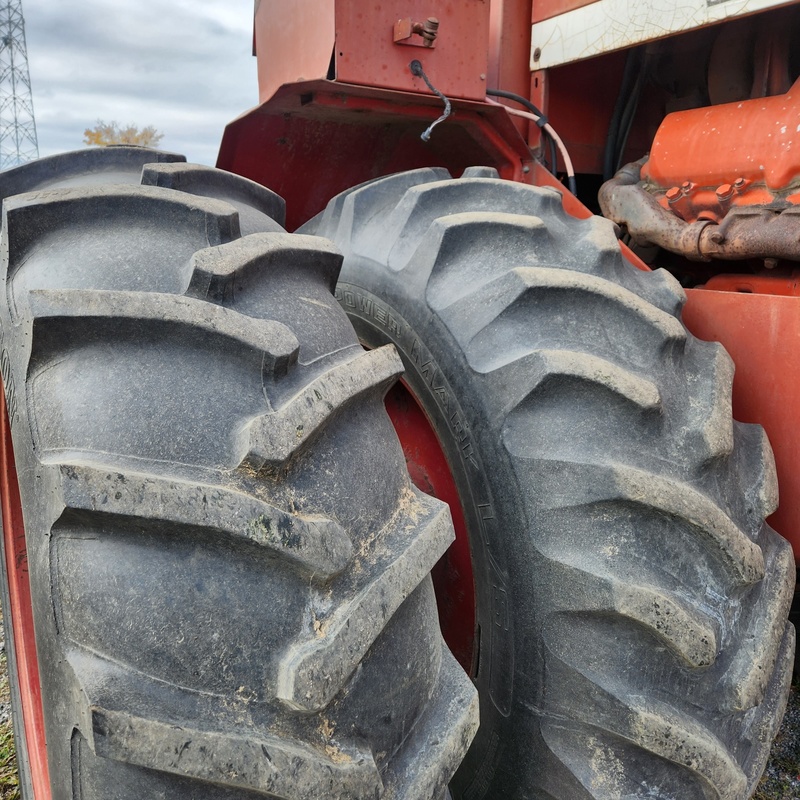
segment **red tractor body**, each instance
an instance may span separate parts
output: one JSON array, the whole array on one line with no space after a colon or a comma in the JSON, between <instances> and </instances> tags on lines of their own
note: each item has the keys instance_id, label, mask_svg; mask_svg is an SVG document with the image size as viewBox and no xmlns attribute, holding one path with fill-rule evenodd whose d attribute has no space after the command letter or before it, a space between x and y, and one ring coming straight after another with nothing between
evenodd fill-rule
<instances>
[{"instance_id":1,"label":"red tractor body","mask_svg":"<svg viewBox=\"0 0 800 800\"><path fill-rule=\"evenodd\" d=\"M217 165L272 187L287 199L287 225L292 230L323 209L332 196L357 183L394 172L439 165L458 175L469 165L490 165L508 180L564 187L533 158L541 152L540 127L513 116L487 98L487 89L505 89L530 98L560 132L581 180L580 204L565 191L565 206L577 217L587 214L603 171L603 155L628 55L636 44L657 49L661 73L673 82L642 90L625 139L624 161L651 153L640 177L666 213L689 223L724 220L730 209L768 215L776 202L793 205L800 200L800 98L789 82L796 77L788 44L795 18L793 3L701 4L664 22L646 6L608 0L499 0L458 3L412 0L402 5L380 2L281 3L262 0L256 5L254 46L257 54L261 105L228 125ZM778 467L782 505L770 521L800 551L800 438L795 419L800 396L800 371L795 357L800 311L797 272L784 255L798 249L796 226L779 233L792 241L774 254L745 247L725 260L703 265L688 283L687 323L698 336L722 342L735 359L734 414L740 420L761 423L770 435ZM442 102L408 66L417 58L434 86L452 101L453 114L424 143L419 136L442 113ZM432 47L414 29L432 17L439 23ZM752 262L771 258L766 271ZM677 202L668 196L685 186ZM625 248L635 265L648 268Z\"/></svg>"},{"instance_id":2,"label":"red tractor body","mask_svg":"<svg viewBox=\"0 0 800 800\"><path fill-rule=\"evenodd\" d=\"M178 154L135 147L99 148L43 159L3 173L0 438L1 593L22 797L138 800L142 797L431 800L491 800L508 797L746 800L756 792L790 694L796 635L790 618L800 546L800 360L800 56L790 47L800 33L800 3L769 0L686 0L678 5L611 0L256 0L254 43L261 104L227 125L216 169L189 164Z\"/></svg>"}]
</instances>

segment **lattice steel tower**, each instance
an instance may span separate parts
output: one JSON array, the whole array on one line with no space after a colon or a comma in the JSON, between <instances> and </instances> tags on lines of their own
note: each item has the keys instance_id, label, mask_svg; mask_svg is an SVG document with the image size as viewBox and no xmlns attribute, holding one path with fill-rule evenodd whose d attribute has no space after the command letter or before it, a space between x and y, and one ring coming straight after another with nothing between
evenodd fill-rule
<instances>
[{"instance_id":1,"label":"lattice steel tower","mask_svg":"<svg viewBox=\"0 0 800 800\"><path fill-rule=\"evenodd\" d=\"M33 106L22 7L22 0L0 0L0 171L39 157Z\"/></svg>"}]
</instances>

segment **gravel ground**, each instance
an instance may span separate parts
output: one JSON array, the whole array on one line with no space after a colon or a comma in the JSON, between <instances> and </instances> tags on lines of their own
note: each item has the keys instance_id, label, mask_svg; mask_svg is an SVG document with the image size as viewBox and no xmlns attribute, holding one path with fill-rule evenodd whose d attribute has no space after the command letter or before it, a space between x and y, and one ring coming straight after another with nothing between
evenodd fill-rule
<instances>
[{"instance_id":1,"label":"gravel ground","mask_svg":"<svg viewBox=\"0 0 800 800\"><path fill-rule=\"evenodd\" d=\"M800 684L796 682L790 695L789 702L782 726L773 746L767 768L754 796L754 800L800 800Z\"/></svg>"}]
</instances>

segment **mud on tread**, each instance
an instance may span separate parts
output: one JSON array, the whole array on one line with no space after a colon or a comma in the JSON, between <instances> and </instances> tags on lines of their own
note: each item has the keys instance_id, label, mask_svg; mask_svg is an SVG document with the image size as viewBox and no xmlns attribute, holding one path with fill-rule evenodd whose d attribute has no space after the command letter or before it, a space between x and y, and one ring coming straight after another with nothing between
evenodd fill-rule
<instances>
[{"instance_id":1,"label":"mud on tread","mask_svg":"<svg viewBox=\"0 0 800 800\"><path fill-rule=\"evenodd\" d=\"M366 346L395 343L406 365L406 380L427 411L451 464L470 530L478 605L481 730L451 786L455 798L530 797L564 798L655 797L665 800L743 800L753 792L784 709L795 633L786 620L795 577L787 543L764 525L776 499L774 461L762 430L730 421L731 361L720 346L696 341L679 321L684 294L670 274L639 272L624 261L609 222L570 218L555 191L500 181L481 170L452 181L440 170L423 169L374 181L341 194L300 231L330 237L346 254L337 295Z\"/></svg>"},{"instance_id":2,"label":"mud on tread","mask_svg":"<svg viewBox=\"0 0 800 800\"><path fill-rule=\"evenodd\" d=\"M39 655L49 665L43 685L52 794L92 799L202 796L215 800L254 797L423 800L441 794L478 727L475 690L442 644L428 572L453 538L447 508L410 488L400 449L380 401L402 366L391 348L365 355L331 293L341 259L326 241L274 231L283 202L233 176L194 166L143 170L159 186L116 185L104 180L112 174L137 180L146 156L123 149L45 164L49 183L79 184L8 198L3 213L6 298L0 313L9 366L5 386L21 483ZM305 686L295 675L298 646L315 664L314 698L282 692L281 685ZM239 239L239 212L228 201L243 199L260 208L262 232ZM42 165L14 176L15 185L34 190ZM140 233L137 246L114 247L131 229ZM327 640L327 624L351 631ZM48 217L44 230L34 225L39 215Z\"/></svg>"}]
</instances>

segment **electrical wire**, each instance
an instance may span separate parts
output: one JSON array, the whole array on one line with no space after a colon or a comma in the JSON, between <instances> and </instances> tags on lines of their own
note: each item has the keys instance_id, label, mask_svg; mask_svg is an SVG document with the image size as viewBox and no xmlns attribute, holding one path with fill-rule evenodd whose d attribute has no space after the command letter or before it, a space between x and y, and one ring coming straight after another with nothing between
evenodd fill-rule
<instances>
[{"instance_id":1,"label":"electrical wire","mask_svg":"<svg viewBox=\"0 0 800 800\"><path fill-rule=\"evenodd\" d=\"M528 99L521 95L504 90L494 89L487 89L485 94L492 96L513 100L526 107L533 114L542 119L546 119L544 113L534 104Z\"/></svg>"},{"instance_id":2,"label":"electrical wire","mask_svg":"<svg viewBox=\"0 0 800 800\"><path fill-rule=\"evenodd\" d=\"M620 128L618 136L618 141L615 149L614 170L615 173L622 165L623 157L639 104L643 83L644 85L643 73L640 71L628 102L620 122Z\"/></svg>"},{"instance_id":3,"label":"electrical wire","mask_svg":"<svg viewBox=\"0 0 800 800\"><path fill-rule=\"evenodd\" d=\"M622 166L624 154L639 105L643 90L649 75L649 60L646 53L643 62L638 72L637 78L633 88L620 123L619 139L616 146L615 172Z\"/></svg>"},{"instance_id":4,"label":"electrical wire","mask_svg":"<svg viewBox=\"0 0 800 800\"><path fill-rule=\"evenodd\" d=\"M547 140L550 154L550 163L551 167L550 170L554 176L557 174L557 149L554 141L551 137L547 136Z\"/></svg>"},{"instance_id":5,"label":"electrical wire","mask_svg":"<svg viewBox=\"0 0 800 800\"><path fill-rule=\"evenodd\" d=\"M561 155L564 162L570 193L577 195L577 188L574 169L570 156L563 141L542 114L528 111L522 111L504 106L508 113L534 122L546 132L551 138ZM508 98L518 100L527 107L537 108L528 101L523 101L523 97L514 95ZM500 104L488 97L486 101L500 106ZM488 94L493 94L501 90L489 90ZM504 97L512 93L505 93L497 96Z\"/></svg>"},{"instance_id":6,"label":"electrical wire","mask_svg":"<svg viewBox=\"0 0 800 800\"><path fill-rule=\"evenodd\" d=\"M623 131L623 142L627 142L627 137L630 130L638 101L638 95L642 89L641 72L644 48L640 47L629 51L625 64L620 87L610 121L604 150L603 167L603 179L608 180L615 174L621 153L619 147L621 127ZM634 105L631 111L631 102L633 96Z\"/></svg>"},{"instance_id":7,"label":"electrical wire","mask_svg":"<svg viewBox=\"0 0 800 800\"><path fill-rule=\"evenodd\" d=\"M533 114L539 118L538 126L543 129L542 119L546 124L547 120L542 111L526 97L509 91L497 89L487 89L487 95L512 100L526 107ZM554 140L544 131L543 139L547 139L550 159L550 167L549 171L555 175L557 171L557 163L556 146Z\"/></svg>"},{"instance_id":8,"label":"electrical wire","mask_svg":"<svg viewBox=\"0 0 800 800\"><path fill-rule=\"evenodd\" d=\"M432 84L425 72L420 61L415 59L410 62L409 66L412 74L422 78L430 90L442 100L444 104L444 112L434 121L430 125L420 136L423 142L429 142L434 128L449 117L452 109L450 100L439 90Z\"/></svg>"}]
</instances>

